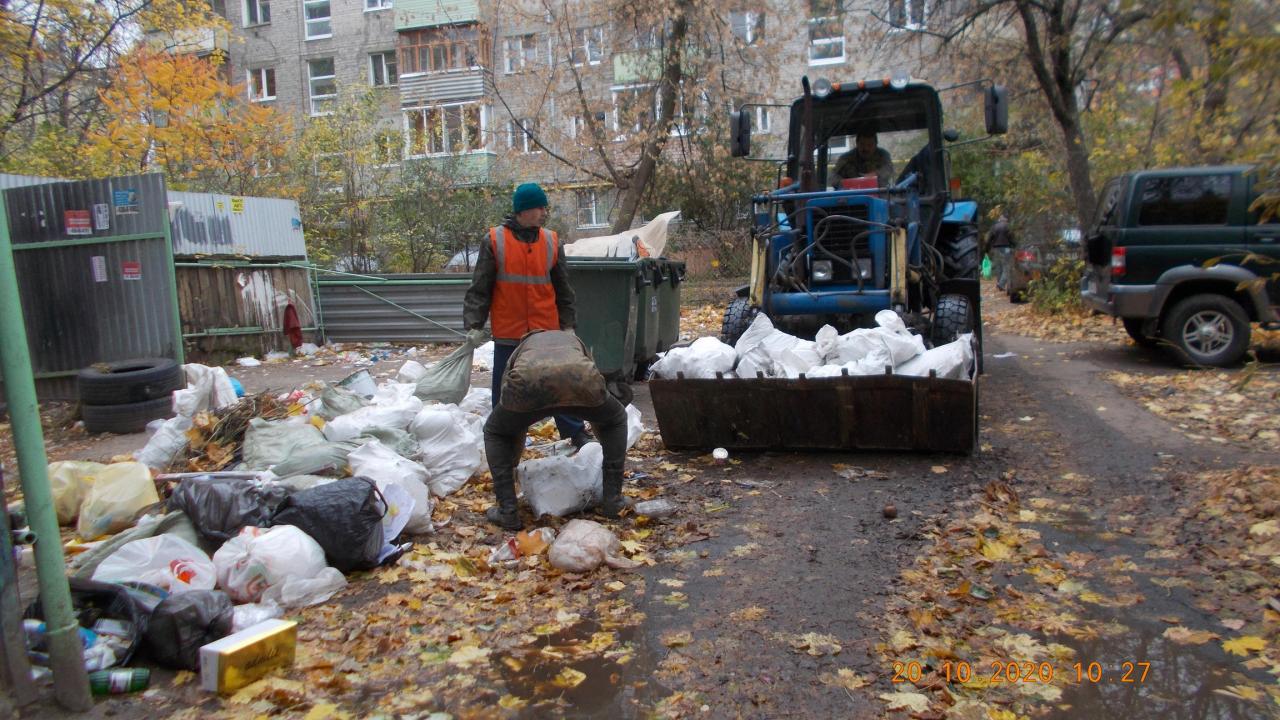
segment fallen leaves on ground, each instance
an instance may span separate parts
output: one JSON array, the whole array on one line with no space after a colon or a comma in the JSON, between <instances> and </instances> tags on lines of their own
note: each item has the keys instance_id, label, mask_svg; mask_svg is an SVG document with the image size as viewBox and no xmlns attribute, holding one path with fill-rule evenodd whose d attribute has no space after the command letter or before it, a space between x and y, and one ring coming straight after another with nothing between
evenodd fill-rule
<instances>
[{"instance_id":1,"label":"fallen leaves on ground","mask_svg":"<svg viewBox=\"0 0 1280 720\"><path fill-rule=\"evenodd\" d=\"M1005 293L998 290L994 281L982 281L982 311L984 328L1048 341L1068 343L1075 342L1132 343L1121 324L1108 316L1096 315L1083 309L1050 313L1041 313L1031 303L1014 304L1009 302Z\"/></svg>"},{"instance_id":2,"label":"fallen leaves on ground","mask_svg":"<svg viewBox=\"0 0 1280 720\"><path fill-rule=\"evenodd\" d=\"M1169 375L1154 375L1119 372L1108 373L1105 377L1151 412L1171 422L1190 438L1205 441L1271 448L1280 440L1280 376L1269 370L1258 370L1246 365L1242 370L1220 369L1195 370Z\"/></svg>"}]
</instances>

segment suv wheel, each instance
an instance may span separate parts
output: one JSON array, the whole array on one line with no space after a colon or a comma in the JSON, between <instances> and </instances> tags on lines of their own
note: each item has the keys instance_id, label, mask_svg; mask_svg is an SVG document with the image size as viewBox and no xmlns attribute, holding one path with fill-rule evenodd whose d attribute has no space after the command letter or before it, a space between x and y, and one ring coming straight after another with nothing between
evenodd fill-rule
<instances>
[{"instance_id":1,"label":"suv wheel","mask_svg":"<svg viewBox=\"0 0 1280 720\"><path fill-rule=\"evenodd\" d=\"M1128 334L1135 342L1138 346L1146 348L1152 348L1157 347L1160 343L1160 339L1156 336L1145 334L1143 331L1144 320L1141 318L1122 318L1124 328Z\"/></svg>"},{"instance_id":2,"label":"suv wheel","mask_svg":"<svg viewBox=\"0 0 1280 720\"><path fill-rule=\"evenodd\" d=\"M1248 346L1250 335L1250 322L1245 312L1237 302L1225 296L1213 294L1202 294L1189 297L1177 303L1166 316L1162 324L1162 337L1173 344L1184 362L1196 365L1221 367L1231 365L1241 358Z\"/></svg>"}]
</instances>

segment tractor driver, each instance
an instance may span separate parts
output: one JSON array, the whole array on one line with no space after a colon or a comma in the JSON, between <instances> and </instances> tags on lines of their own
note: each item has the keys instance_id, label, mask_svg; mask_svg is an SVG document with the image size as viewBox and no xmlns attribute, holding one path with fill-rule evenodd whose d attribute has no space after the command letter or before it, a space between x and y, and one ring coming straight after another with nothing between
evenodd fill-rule
<instances>
[{"instance_id":1,"label":"tractor driver","mask_svg":"<svg viewBox=\"0 0 1280 720\"><path fill-rule=\"evenodd\" d=\"M872 174L877 176L878 187L884 188L889 186L894 175L893 163L889 151L879 148L877 134L869 131L860 131L856 136L855 147L839 158L831 175L832 186L839 190L842 180Z\"/></svg>"}]
</instances>

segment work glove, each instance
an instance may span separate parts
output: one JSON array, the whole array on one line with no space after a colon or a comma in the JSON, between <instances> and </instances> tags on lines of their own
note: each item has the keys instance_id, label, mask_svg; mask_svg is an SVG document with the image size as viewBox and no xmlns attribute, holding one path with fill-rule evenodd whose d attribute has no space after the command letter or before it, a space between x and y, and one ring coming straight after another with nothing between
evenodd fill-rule
<instances>
[{"instance_id":1,"label":"work glove","mask_svg":"<svg viewBox=\"0 0 1280 720\"><path fill-rule=\"evenodd\" d=\"M482 328L476 328L469 331L466 337L468 343L474 347L478 347L487 342L490 338L489 332Z\"/></svg>"}]
</instances>

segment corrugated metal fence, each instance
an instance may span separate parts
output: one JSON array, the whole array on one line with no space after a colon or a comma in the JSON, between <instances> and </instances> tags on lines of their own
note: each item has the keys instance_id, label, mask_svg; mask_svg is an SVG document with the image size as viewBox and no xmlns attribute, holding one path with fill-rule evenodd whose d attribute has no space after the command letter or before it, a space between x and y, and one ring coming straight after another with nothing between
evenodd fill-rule
<instances>
[{"instance_id":1,"label":"corrugated metal fence","mask_svg":"<svg viewBox=\"0 0 1280 720\"><path fill-rule=\"evenodd\" d=\"M180 256L207 256L248 255L256 257L306 258L306 249L298 203L294 200L170 191L168 195L174 254Z\"/></svg>"},{"instance_id":2,"label":"corrugated metal fence","mask_svg":"<svg viewBox=\"0 0 1280 720\"><path fill-rule=\"evenodd\" d=\"M70 398L75 396L74 377L78 370L94 363L145 357L182 358L164 180L158 174L18 187L4 191L7 230L12 241L37 390L43 398Z\"/></svg>"},{"instance_id":3,"label":"corrugated metal fence","mask_svg":"<svg viewBox=\"0 0 1280 720\"><path fill-rule=\"evenodd\" d=\"M326 339L335 342L457 342L465 333L462 317L463 298L471 280L471 274L438 273L332 277L320 280L318 302Z\"/></svg>"}]
</instances>

